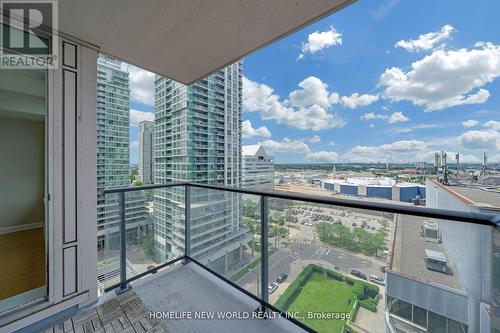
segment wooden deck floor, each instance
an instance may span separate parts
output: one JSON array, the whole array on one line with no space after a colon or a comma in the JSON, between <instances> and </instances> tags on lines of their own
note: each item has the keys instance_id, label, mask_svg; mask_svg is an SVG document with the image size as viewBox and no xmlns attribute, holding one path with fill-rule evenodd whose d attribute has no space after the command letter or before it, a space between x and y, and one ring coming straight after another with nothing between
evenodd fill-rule
<instances>
[{"instance_id":1,"label":"wooden deck floor","mask_svg":"<svg viewBox=\"0 0 500 333\"><path fill-rule=\"evenodd\" d=\"M139 297L132 290L117 297L72 318L64 321L48 329L41 332L46 333L117 333L121 332L126 333L161 333L166 331L160 325L158 320L150 318L149 314L150 312Z\"/></svg>"}]
</instances>

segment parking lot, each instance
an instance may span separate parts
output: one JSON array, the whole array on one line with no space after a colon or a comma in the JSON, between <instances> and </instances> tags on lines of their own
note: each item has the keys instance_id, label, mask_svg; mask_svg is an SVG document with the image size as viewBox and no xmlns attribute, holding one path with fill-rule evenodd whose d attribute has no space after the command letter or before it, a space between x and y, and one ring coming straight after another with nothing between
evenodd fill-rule
<instances>
[{"instance_id":1,"label":"parking lot","mask_svg":"<svg viewBox=\"0 0 500 333\"><path fill-rule=\"evenodd\" d=\"M285 211L297 217L296 223L298 223L305 227L313 227L318 223L324 222L332 224L341 224L351 229L358 228L363 228L369 232L374 233L381 230L385 227L388 227L393 221L385 217L376 215L376 213L356 212L349 209L335 208L328 208L308 206L297 206L286 209Z\"/></svg>"}]
</instances>

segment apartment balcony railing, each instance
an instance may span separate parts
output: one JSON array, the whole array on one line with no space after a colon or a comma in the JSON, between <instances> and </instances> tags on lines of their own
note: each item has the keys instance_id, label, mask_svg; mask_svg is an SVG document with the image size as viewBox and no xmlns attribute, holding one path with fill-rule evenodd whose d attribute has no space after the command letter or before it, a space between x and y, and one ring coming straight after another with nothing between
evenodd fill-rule
<instances>
[{"instance_id":1,"label":"apartment balcony railing","mask_svg":"<svg viewBox=\"0 0 500 333\"><path fill-rule=\"evenodd\" d=\"M119 237L109 241L107 253L100 253L100 261L113 256L119 261L119 282L106 280L104 276L99 278L99 287L103 290L127 291L131 282L180 262L197 267L259 303L259 312L278 314L305 331L316 332L373 331L398 331L389 317L400 318L397 325L429 330L444 327L444 332L473 332L470 305L476 303L485 307L490 315L497 309L499 275L500 239L498 211L484 212L468 212L437 209L406 204L392 204L363 200L336 198L277 191L248 189L186 182L107 189L104 193L116 200L121 223ZM143 192L154 230L129 227L124 221L128 197L138 191ZM491 290L479 299L470 290L471 277L483 290ZM211 232L210 216L216 216L215 227L220 228L226 220L228 228L222 233ZM474 248L464 248L473 239L477 242ZM464 244L456 237L459 233L468 239ZM330 315L330 319L317 318L322 312ZM484 270L473 271L479 263ZM312 318L299 314L312 313ZM464 277L464 271L474 275ZM192 235L209 235L196 238Z\"/></svg>"}]
</instances>

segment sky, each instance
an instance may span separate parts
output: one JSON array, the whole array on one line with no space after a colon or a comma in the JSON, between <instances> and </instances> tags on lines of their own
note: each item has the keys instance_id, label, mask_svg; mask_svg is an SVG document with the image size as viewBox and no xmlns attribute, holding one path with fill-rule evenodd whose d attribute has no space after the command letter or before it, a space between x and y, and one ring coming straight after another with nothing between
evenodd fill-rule
<instances>
[{"instance_id":1,"label":"sky","mask_svg":"<svg viewBox=\"0 0 500 333\"><path fill-rule=\"evenodd\" d=\"M473 7L466 1L446 0L434 1L388 0L376 1L360 0L352 5L246 57L243 66L243 144L262 144L279 163L402 162L432 161L434 152L444 150L451 154L460 153L462 162L481 162L483 152L487 152L489 162L500 161L500 30L496 22L500 1L475 1ZM125 64L130 74L131 94L131 163L137 163L137 123L143 119L153 119L153 74Z\"/></svg>"}]
</instances>

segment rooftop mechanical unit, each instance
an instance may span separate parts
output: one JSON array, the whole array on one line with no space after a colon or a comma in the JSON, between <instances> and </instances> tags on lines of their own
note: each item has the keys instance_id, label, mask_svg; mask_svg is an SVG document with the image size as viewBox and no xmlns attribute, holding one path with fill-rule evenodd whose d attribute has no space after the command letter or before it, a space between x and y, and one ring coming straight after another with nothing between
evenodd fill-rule
<instances>
[{"instance_id":1,"label":"rooftop mechanical unit","mask_svg":"<svg viewBox=\"0 0 500 333\"><path fill-rule=\"evenodd\" d=\"M436 222L431 220L425 220L422 226L422 236L424 237L425 241L429 242L440 243L441 241L441 236Z\"/></svg>"},{"instance_id":2,"label":"rooftop mechanical unit","mask_svg":"<svg viewBox=\"0 0 500 333\"><path fill-rule=\"evenodd\" d=\"M447 261L444 253L432 250L427 249L425 250L426 256L426 264L428 269L431 270L437 271L443 273L447 273Z\"/></svg>"}]
</instances>

